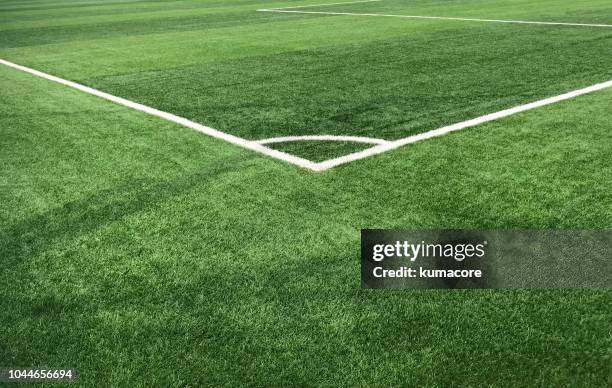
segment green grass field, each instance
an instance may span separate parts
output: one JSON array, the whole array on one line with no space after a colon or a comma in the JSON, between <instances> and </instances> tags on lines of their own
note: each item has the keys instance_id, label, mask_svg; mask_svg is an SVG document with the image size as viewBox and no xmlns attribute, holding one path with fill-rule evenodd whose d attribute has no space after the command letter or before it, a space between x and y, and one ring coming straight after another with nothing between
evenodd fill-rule
<instances>
[{"instance_id":1,"label":"green grass field","mask_svg":"<svg viewBox=\"0 0 612 388\"><path fill-rule=\"evenodd\" d=\"M0 366L77 368L81 386L572 386L612 386L612 293L608 290L360 290L360 228L460 228L489 229L525 228L612 229L612 87L316 173L0 64L0 358ZM262 12L256 10L334 2L322 0L84 1L2 0L0 4L0 58L138 102L249 140L306 135L346 135L395 140L612 79L612 28L298 13ZM612 3L608 0L456 0L385 1L303 8L315 12L411 15L612 25ZM274 148L318 162L367 148L354 142L312 142L275 143Z\"/></svg>"}]
</instances>

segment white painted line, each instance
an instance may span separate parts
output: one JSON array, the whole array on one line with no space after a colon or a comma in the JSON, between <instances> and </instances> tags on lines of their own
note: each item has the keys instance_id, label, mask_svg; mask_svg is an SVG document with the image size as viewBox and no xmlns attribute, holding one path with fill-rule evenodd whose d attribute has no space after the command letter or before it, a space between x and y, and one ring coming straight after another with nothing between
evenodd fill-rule
<instances>
[{"instance_id":1,"label":"white painted line","mask_svg":"<svg viewBox=\"0 0 612 388\"><path fill-rule=\"evenodd\" d=\"M478 117L473 119L440 128L393 141L364 150L337 158L324 161L316 164L315 171L323 171L342 164L365 158L395 149L405 145L428 139L445 135L449 133L457 131L510 116L519 113L567 100L590 93L612 87L612 80L606 82L600 83L581 89L508 109Z\"/></svg>"},{"instance_id":2,"label":"white painted line","mask_svg":"<svg viewBox=\"0 0 612 388\"><path fill-rule=\"evenodd\" d=\"M277 137L264 139L256 141L255 142L259 144L266 144L279 143L303 141L329 141L352 142L371 144L385 144L390 142L386 140L367 137L347 136L323 135L307 135L305 136L297 136Z\"/></svg>"},{"instance_id":3,"label":"white painted line","mask_svg":"<svg viewBox=\"0 0 612 388\"><path fill-rule=\"evenodd\" d=\"M497 112L423 133L392 141L348 136L344 138L373 140L382 142L365 150L317 163L266 147L260 143L271 139L266 139L258 141L251 141L213 129L187 119L137 103L70 81L1 59L0 64L55 82L110 101L190 128L212 137L218 138L247 149L314 171L324 171L333 167L389 151L405 145L432 138L442 136L449 133L506 117L519 113L559 102L604 89L612 87L612 80L597 84L581 89ZM328 139L328 135L322 135L319 137ZM330 136L336 139L341 136Z\"/></svg>"},{"instance_id":4,"label":"white painted line","mask_svg":"<svg viewBox=\"0 0 612 388\"><path fill-rule=\"evenodd\" d=\"M130 108L170 121L195 130L212 137L224 140L228 142L239 146L307 169L316 170L316 163L309 160L298 157L266 147L260 144L229 134L214 129L173 114L162 111L119 97L104 92L70 81L54 76L23 66L1 59L0 64L61 84Z\"/></svg>"},{"instance_id":5,"label":"white painted line","mask_svg":"<svg viewBox=\"0 0 612 388\"><path fill-rule=\"evenodd\" d=\"M305 14L335 15L344 16L358 16L381 17L407 18L414 19L434 19L441 20L464 21L480 22L501 23L527 24L536 25L570 26L607 28L612 28L612 25L604 24L571 23L565 22L548 22L532 21L510 20L486 19L452 17L427 16L407 15L388 14L366 13L334 12L312 11L303 11L283 9L259 9L256 11L263 12L290 13Z\"/></svg>"},{"instance_id":6,"label":"white painted line","mask_svg":"<svg viewBox=\"0 0 612 388\"><path fill-rule=\"evenodd\" d=\"M379 2L383 0L357 0L359 1L341 2L330 3L320 4L312 4L308 5L296 6L283 7L273 8L273 10L281 10L288 9L305 8L312 7L325 6L340 5L349 4L364 3L375 2Z\"/></svg>"}]
</instances>

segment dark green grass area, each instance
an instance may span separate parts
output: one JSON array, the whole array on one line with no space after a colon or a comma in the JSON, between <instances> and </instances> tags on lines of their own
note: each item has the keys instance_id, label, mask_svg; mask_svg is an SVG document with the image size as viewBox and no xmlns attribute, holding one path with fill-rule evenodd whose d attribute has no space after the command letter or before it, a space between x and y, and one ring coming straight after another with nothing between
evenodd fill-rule
<instances>
[{"instance_id":1,"label":"dark green grass area","mask_svg":"<svg viewBox=\"0 0 612 388\"><path fill-rule=\"evenodd\" d=\"M288 19L284 15L269 13L254 12L251 8L240 12L203 12L196 9L191 13L185 11L175 15L151 17L138 17L134 19L119 17L119 21L110 20L105 22L91 18L79 24L59 25L10 29L0 33L0 48L9 48L93 39L105 39L129 35L132 36L183 31L204 31L208 29L234 27L257 23L267 23L279 19ZM141 12L151 11L147 9ZM86 10L82 13L87 14Z\"/></svg>"},{"instance_id":2,"label":"dark green grass area","mask_svg":"<svg viewBox=\"0 0 612 388\"><path fill-rule=\"evenodd\" d=\"M612 216L609 108L612 104L612 91L604 91L408 147L318 174L305 171L182 128L10 69L0 68L0 254L3 270L0 274L0 361L6 366L69 366L79 370L78 386L317 385L352 386L606 386L610 384L612 293L603 290L495 291L388 291L359 289L359 228L611 228Z\"/></svg>"},{"instance_id":3,"label":"dark green grass area","mask_svg":"<svg viewBox=\"0 0 612 388\"><path fill-rule=\"evenodd\" d=\"M315 50L307 50L149 72L81 80L86 84L187 117L225 131L252 139L305 134L357 135L388 139L396 139L604 81L612 78L607 52L612 44L612 31L594 31L542 29L535 30L513 27L484 25L459 28L435 32L425 31L406 36L366 43L336 46Z\"/></svg>"}]
</instances>

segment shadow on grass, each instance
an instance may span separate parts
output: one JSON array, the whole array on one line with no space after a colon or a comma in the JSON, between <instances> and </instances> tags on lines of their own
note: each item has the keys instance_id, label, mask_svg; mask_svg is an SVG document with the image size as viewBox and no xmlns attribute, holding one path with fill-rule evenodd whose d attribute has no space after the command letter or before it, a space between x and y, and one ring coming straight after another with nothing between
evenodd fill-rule
<instances>
[{"instance_id":1,"label":"shadow on grass","mask_svg":"<svg viewBox=\"0 0 612 388\"><path fill-rule=\"evenodd\" d=\"M77 201L69 202L60 207L10 226L0 232L0 255L3 265L14 265L45 251L51 245L64 239L73 239L111 223L150 208L163 201L181 194L195 187L241 168L240 165L253 157L241 155L240 157L226 158L219 162L208 164L202 171L167 181L136 177L132 179L127 179L122 183L112 188L96 192Z\"/></svg>"}]
</instances>

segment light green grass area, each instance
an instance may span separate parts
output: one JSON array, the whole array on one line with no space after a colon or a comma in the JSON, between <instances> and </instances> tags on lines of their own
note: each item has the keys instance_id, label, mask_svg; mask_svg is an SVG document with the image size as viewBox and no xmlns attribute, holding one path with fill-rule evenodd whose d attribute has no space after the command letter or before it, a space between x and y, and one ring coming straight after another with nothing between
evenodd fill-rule
<instances>
[{"instance_id":1,"label":"light green grass area","mask_svg":"<svg viewBox=\"0 0 612 388\"><path fill-rule=\"evenodd\" d=\"M312 173L158 119L3 66L0 70L0 361L0 366L74 367L79 371L78 386L311 386L607 386L612 384L612 292L605 290L360 290L360 228L529 228L606 229L612 228L611 89L602 91L406 147L319 173ZM101 2L31 1L0 2L0 57L61 76L253 138L308 133L324 127L332 134L383 136L411 133L611 78L609 65L612 30L540 28L256 13L256 8L308 4L304 2L207 1ZM503 16L585 22L610 20L610 6L604 1L543 1L539 5L499 0L489 6ZM276 148L317 159L355 151L350 144L305 145L277 144ZM484 2L413 2L416 11L450 11L485 17ZM379 7L412 12L406 2L392 1ZM354 4L349 9L372 11L374 4Z\"/></svg>"}]
</instances>

